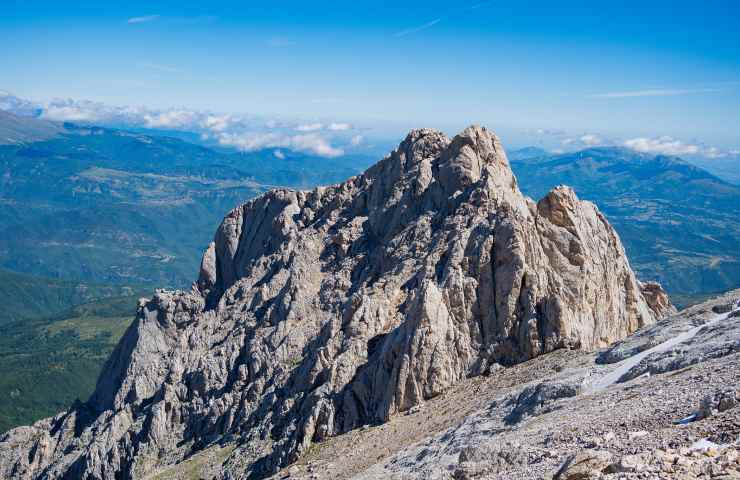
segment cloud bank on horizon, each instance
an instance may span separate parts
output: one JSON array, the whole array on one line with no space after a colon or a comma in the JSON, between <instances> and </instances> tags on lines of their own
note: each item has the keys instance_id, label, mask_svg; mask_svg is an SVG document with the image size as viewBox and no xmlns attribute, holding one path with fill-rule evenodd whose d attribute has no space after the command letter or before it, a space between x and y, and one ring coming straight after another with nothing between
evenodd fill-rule
<instances>
[{"instance_id":1,"label":"cloud bank on horizon","mask_svg":"<svg viewBox=\"0 0 740 480\"><path fill-rule=\"evenodd\" d=\"M203 140L208 140L244 151L251 151L266 148L285 148L326 157L335 157L343 155L347 149L355 149L362 144L363 138L349 122L325 122L299 123L245 115L216 113L183 108L160 110L139 106L113 106L89 100L61 99L39 102L23 99L6 92L0 92L0 110L5 110L19 115L32 116L52 121L118 127L184 131L198 133Z\"/></svg>"},{"instance_id":2,"label":"cloud bank on horizon","mask_svg":"<svg viewBox=\"0 0 740 480\"><path fill-rule=\"evenodd\" d=\"M217 113L186 108L154 109L141 106L114 106L94 101L70 99L56 99L40 102L20 98L0 90L0 109L20 115L32 116L52 121L129 128L142 128L158 130L171 130L198 133L203 140L244 151L250 151L267 148L286 149L328 157L338 157L349 151L356 151L365 144L365 136L359 132L367 130L347 122L333 121L302 122L231 113ZM617 146L648 154L706 158L715 159L740 156L740 149L724 149L697 141L684 141L667 135L618 138L594 132L587 132L573 135L565 130L540 128L528 131L526 143L544 145L551 153L562 153L596 147ZM276 149L276 158L283 158L284 154Z\"/></svg>"},{"instance_id":3,"label":"cloud bank on horizon","mask_svg":"<svg viewBox=\"0 0 740 480\"><path fill-rule=\"evenodd\" d=\"M540 128L532 132L532 137L539 139L532 143L542 143L542 138L549 138L551 146L549 150L554 153L561 153L597 147L611 147L615 146L628 148L635 151L648 154L685 157L689 158L696 157L702 157L708 159L716 159L739 156L740 150L734 149L724 149L697 141L683 141L667 135L653 136L638 136L626 138L617 138L595 133L585 133L578 135L569 135L567 131L556 129L546 129Z\"/></svg>"}]
</instances>

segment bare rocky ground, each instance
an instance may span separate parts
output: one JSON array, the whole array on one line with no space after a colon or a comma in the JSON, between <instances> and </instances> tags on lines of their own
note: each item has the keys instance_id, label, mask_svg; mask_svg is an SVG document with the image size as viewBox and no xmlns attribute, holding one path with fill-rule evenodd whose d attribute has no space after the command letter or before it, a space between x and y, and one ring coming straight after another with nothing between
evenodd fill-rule
<instances>
[{"instance_id":1,"label":"bare rocky ground","mask_svg":"<svg viewBox=\"0 0 740 480\"><path fill-rule=\"evenodd\" d=\"M740 478L740 407L736 407L740 393L740 289L687 310L639 332L605 351L590 353L563 350L481 377L472 378L408 413L392 417L389 422L378 426L368 426L318 444L297 462L272 478L440 479L653 478ZM647 356L634 370L641 375L594 391L591 386L635 355L695 327L708 324L730 305L736 310L665 352ZM662 369L662 373L644 374L652 368ZM605 359L621 361L604 365Z\"/></svg>"}]
</instances>

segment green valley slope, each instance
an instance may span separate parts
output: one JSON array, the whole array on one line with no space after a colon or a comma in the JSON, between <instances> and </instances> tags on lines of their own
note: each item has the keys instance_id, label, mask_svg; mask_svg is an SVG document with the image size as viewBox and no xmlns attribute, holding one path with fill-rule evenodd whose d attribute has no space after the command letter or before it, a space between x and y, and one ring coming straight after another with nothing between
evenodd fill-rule
<instances>
[{"instance_id":1,"label":"green valley slope","mask_svg":"<svg viewBox=\"0 0 740 480\"><path fill-rule=\"evenodd\" d=\"M145 288L120 285L102 285L37 277L0 270L0 297L2 304L0 311L0 432L16 425L27 424L65 408L77 399L85 400L93 389L103 363L134 316L137 299L141 296L151 295L151 291Z\"/></svg>"},{"instance_id":2,"label":"green valley slope","mask_svg":"<svg viewBox=\"0 0 740 480\"><path fill-rule=\"evenodd\" d=\"M86 400L94 388L102 365L134 317L137 298L128 296L111 298L77 306L64 313L51 318L16 321L0 325L0 433L16 425L29 424L66 408L76 400Z\"/></svg>"},{"instance_id":3,"label":"green valley slope","mask_svg":"<svg viewBox=\"0 0 740 480\"><path fill-rule=\"evenodd\" d=\"M133 296L140 288L121 285L102 285L76 281L43 278L4 270L0 270L0 299L2 299L2 308L0 312L0 325L30 319L35 319L53 316L78 305L112 297Z\"/></svg>"}]
</instances>

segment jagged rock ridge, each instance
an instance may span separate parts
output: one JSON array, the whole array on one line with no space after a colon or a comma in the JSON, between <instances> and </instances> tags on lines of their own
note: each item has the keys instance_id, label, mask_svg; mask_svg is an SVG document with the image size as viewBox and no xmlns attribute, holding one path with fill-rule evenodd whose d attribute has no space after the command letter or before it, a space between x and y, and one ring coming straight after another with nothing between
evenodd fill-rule
<instances>
[{"instance_id":1,"label":"jagged rock ridge","mask_svg":"<svg viewBox=\"0 0 740 480\"><path fill-rule=\"evenodd\" d=\"M306 191L274 190L229 212L204 256L199 279L190 293L161 291L140 306L137 318L112 354L89 401L51 419L11 431L0 442L0 475L12 478L140 478L218 441L238 444L223 466L225 478L262 477L293 461L313 443L368 423L380 422L437 394L466 377L485 373L493 364L512 364L561 348L592 349L607 345L673 310L664 292L656 285L637 282L617 235L593 204L578 200L571 189L559 186L536 204L521 194L498 138L483 127L470 127L451 140L434 130L413 130L394 152L361 175L335 186Z\"/></svg>"}]
</instances>

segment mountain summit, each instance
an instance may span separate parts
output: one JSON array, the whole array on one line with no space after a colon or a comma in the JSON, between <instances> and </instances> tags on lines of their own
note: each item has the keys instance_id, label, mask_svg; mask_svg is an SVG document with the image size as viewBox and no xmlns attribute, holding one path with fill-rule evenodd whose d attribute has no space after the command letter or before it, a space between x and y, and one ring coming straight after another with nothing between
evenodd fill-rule
<instances>
[{"instance_id":1,"label":"mountain summit","mask_svg":"<svg viewBox=\"0 0 740 480\"><path fill-rule=\"evenodd\" d=\"M233 445L221 468L225 478L261 478L298 459L313 444L364 425L382 422L444 391L461 380L563 348L592 350L609 344L675 310L658 284L641 284L632 272L617 234L593 204L579 200L571 189L557 186L536 204L521 194L499 139L485 128L473 126L451 140L442 133L426 129L412 131L396 150L364 173L340 184L308 191L273 190L230 211L203 257L200 274L191 292L158 291L151 300L141 301L137 317L108 361L90 400L33 426L16 428L0 439L0 475L4 478L142 478L216 443Z\"/></svg>"}]
</instances>

